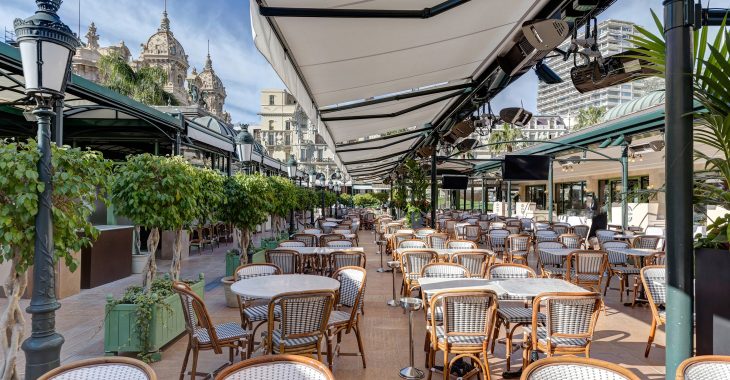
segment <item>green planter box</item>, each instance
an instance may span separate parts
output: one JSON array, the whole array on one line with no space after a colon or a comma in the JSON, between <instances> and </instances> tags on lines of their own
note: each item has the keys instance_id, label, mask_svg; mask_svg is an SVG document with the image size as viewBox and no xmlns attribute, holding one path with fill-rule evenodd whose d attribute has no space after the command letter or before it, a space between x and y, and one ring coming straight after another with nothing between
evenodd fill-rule
<instances>
[{"instance_id":1,"label":"green planter box","mask_svg":"<svg viewBox=\"0 0 730 380\"><path fill-rule=\"evenodd\" d=\"M237 255L232 255L226 254L225 258L226 262L226 272L225 276L228 277L233 276L233 274L237 267L239 266L240 262L240 257Z\"/></svg>"},{"instance_id":2,"label":"green planter box","mask_svg":"<svg viewBox=\"0 0 730 380\"><path fill-rule=\"evenodd\" d=\"M278 240L262 240L261 243L261 248L266 249L274 249L278 247Z\"/></svg>"},{"instance_id":3,"label":"green planter box","mask_svg":"<svg viewBox=\"0 0 730 380\"><path fill-rule=\"evenodd\" d=\"M114 355L121 352L140 352L142 347L136 327L136 320L137 305L123 304L114 305L108 304L106 308L106 314L104 326L104 350L106 355ZM163 300L171 310L156 305L152 310L151 325L149 331L150 354L153 362L161 359L160 349L165 345L181 335L185 330L185 320L180 299L176 293ZM194 292L204 299L205 287L204 275L200 273L199 281L191 285ZM113 297L107 296L107 303L113 302Z\"/></svg>"}]
</instances>

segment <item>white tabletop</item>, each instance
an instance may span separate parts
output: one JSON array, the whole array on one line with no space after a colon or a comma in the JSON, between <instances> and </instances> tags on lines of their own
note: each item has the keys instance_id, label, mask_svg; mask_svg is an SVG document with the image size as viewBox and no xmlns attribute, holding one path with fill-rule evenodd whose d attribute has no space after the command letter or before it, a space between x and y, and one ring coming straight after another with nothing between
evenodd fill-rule
<instances>
[{"instance_id":1,"label":"white tabletop","mask_svg":"<svg viewBox=\"0 0 730 380\"><path fill-rule=\"evenodd\" d=\"M312 275L294 274L287 274L285 275L277 275L257 277L242 280L234 282L231 286L231 290L238 295L251 298L264 299L271 299L282 293L293 292L300 292L316 290L337 290L339 287L339 281L329 277Z\"/></svg>"},{"instance_id":2,"label":"white tabletop","mask_svg":"<svg viewBox=\"0 0 730 380\"><path fill-rule=\"evenodd\" d=\"M434 251L440 256L448 256L450 257L457 253L470 252L485 253L494 257L495 253L491 250L487 249L445 249L423 248L400 248L395 250L398 255L408 252L428 250Z\"/></svg>"},{"instance_id":3,"label":"white tabletop","mask_svg":"<svg viewBox=\"0 0 730 380\"><path fill-rule=\"evenodd\" d=\"M571 254L573 252L577 250L578 249L562 248L543 248L539 251L549 254L557 256L567 256Z\"/></svg>"},{"instance_id":4,"label":"white tabletop","mask_svg":"<svg viewBox=\"0 0 730 380\"><path fill-rule=\"evenodd\" d=\"M328 255L333 252L364 252L364 247L340 248L316 247L282 247L281 249L296 251L300 254L305 255Z\"/></svg>"},{"instance_id":5,"label":"white tabletop","mask_svg":"<svg viewBox=\"0 0 730 380\"><path fill-rule=\"evenodd\" d=\"M346 239L350 240L355 238L358 235L351 233L345 233L347 234L342 234L345 238ZM309 235L313 235L317 237L317 239L324 235L328 235L330 234L320 233L313 233ZM299 234L304 234L304 232L299 232Z\"/></svg>"},{"instance_id":6,"label":"white tabletop","mask_svg":"<svg viewBox=\"0 0 730 380\"><path fill-rule=\"evenodd\" d=\"M423 292L430 293L451 289L468 288L483 289L494 290L499 298L509 295L510 299L519 298L532 298L542 293L549 292L586 292L587 290L562 279L542 278L511 279L499 280L492 280L472 278L464 279L420 278L419 283Z\"/></svg>"},{"instance_id":7,"label":"white tabletop","mask_svg":"<svg viewBox=\"0 0 730 380\"><path fill-rule=\"evenodd\" d=\"M633 256L650 256L657 253L662 252L654 249L632 248L611 248L606 251L616 252L625 254Z\"/></svg>"}]
</instances>

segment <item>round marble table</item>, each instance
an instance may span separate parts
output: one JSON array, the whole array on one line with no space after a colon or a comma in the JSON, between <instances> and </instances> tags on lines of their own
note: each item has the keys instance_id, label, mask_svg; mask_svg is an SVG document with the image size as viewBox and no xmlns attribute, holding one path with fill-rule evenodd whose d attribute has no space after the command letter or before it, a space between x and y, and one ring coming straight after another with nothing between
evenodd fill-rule
<instances>
[{"instance_id":1,"label":"round marble table","mask_svg":"<svg viewBox=\"0 0 730 380\"><path fill-rule=\"evenodd\" d=\"M246 279L234 282L231 286L231 290L238 295L246 297L262 299L271 299L282 293L311 291L316 290L337 290L340 285L339 281L328 277L312 275L294 274L288 274L284 275L277 275L258 277Z\"/></svg>"}]
</instances>

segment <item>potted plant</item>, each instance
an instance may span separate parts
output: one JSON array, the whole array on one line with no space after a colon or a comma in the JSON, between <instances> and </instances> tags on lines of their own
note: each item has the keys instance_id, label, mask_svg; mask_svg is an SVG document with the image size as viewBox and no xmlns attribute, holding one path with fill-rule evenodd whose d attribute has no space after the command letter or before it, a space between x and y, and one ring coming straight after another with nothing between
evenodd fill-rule
<instances>
[{"instance_id":1,"label":"potted plant","mask_svg":"<svg viewBox=\"0 0 730 380\"><path fill-rule=\"evenodd\" d=\"M705 171L715 177L714 183L696 179L694 189L694 202L697 210L717 206L726 213L710 221L706 235L697 234L695 245L695 295L697 355L730 355L730 327L726 322L730 317L730 303L717 301L724 299L730 286L730 278L726 272L730 265L730 245L728 241L730 226L727 212L730 208L730 192L728 188L730 181L730 95L727 90L730 86L730 79L727 75L727 69L730 65L730 53L727 47L728 29L723 21L714 40L709 40L709 29L706 25L697 31L693 79L694 83L694 98L702 107L694 114L695 126L695 142L706 146L705 151L717 151L712 155L708 155L702 150L695 150L695 158L705 162ZM663 36L663 27L658 17L652 12L659 33L655 34L638 27L640 34L631 40L638 47L633 50L631 56L641 59L661 77L666 73L665 65L666 46Z\"/></svg>"},{"instance_id":2,"label":"potted plant","mask_svg":"<svg viewBox=\"0 0 730 380\"><path fill-rule=\"evenodd\" d=\"M232 225L240 231L238 247L248 247L252 236L258 226L267 220L273 196L268 182L265 177L258 173L249 175L239 174L225 178L223 186L223 202L218 212L218 218L222 221ZM241 255L241 263L246 263L248 255Z\"/></svg>"},{"instance_id":3,"label":"potted plant","mask_svg":"<svg viewBox=\"0 0 730 380\"><path fill-rule=\"evenodd\" d=\"M0 218L0 263L11 263L9 276L2 279L2 286L7 300L0 311L0 331L4 337L0 341L0 378L7 379L19 377L15 363L24 332L25 320L20 300L27 288L27 271L34 261L35 217L38 211L39 194L45 187L38 177L37 164L40 157L36 141L18 142L0 139ZM53 244L54 256L73 272L78 266L71 253L90 245L99 233L88 220L98 199L106 202L105 196L111 165L97 152L52 146L52 164Z\"/></svg>"},{"instance_id":4,"label":"potted plant","mask_svg":"<svg viewBox=\"0 0 730 380\"><path fill-rule=\"evenodd\" d=\"M140 229L141 229L139 225L135 225L133 232L133 241L132 264L132 274L138 274L143 273L148 260L149 260L149 251L141 251L141 240Z\"/></svg>"}]
</instances>

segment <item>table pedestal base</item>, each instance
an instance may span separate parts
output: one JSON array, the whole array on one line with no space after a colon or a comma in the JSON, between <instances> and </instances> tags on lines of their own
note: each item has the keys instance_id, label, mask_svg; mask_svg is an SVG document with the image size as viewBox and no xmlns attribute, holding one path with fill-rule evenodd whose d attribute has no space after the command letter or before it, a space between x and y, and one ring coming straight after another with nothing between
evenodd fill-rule
<instances>
[{"instance_id":1,"label":"table pedestal base","mask_svg":"<svg viewBox=\"0 0 730 380\"><path fill-rule=\"evenodd\" d=\"M421 379L425 377L424 372L414 367L407 367L400 370L400 377L406 379Z\"/></svg>"},{"instance_id":2,"label":"table pedestal base","mask_svg":"<svg viewBox=\"0 0 730 380\"><path fill-rule=\"evenodd\" d=\"M388 301L387 302L386 304L391 307L400 307L398 300L392 299Z\"/></svg>"}]
</instances>

